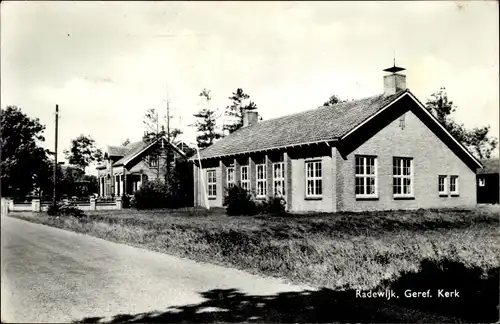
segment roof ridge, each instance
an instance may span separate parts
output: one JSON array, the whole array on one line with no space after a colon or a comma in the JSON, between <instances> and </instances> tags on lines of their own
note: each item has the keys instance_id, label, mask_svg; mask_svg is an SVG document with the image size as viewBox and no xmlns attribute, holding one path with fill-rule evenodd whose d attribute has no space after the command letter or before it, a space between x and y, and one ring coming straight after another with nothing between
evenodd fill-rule
<instances>
[{"instance_id":1,"label":"roof ridge","mask_svg":"<svg viewBox=\"0 0 500 324\"><path fill-rule=\"evenodd\" d=\"M379 97L386 96L392 96L390 95L386 95L382 93L383 94L374 95L357 99L349 101L341 102L335 104L330 106L324 106L324 105L309 109L282 116L276 117L269 119L267 119L249 126L240 128L237 131L241 129L246 129L246 128L260 124L264 124L271 121L275 121L280 119L290 117L294 117L303 114L309 113L318 109L323 109L334 108L335 106L339 106L343 104L350 103L355 103L361 101L372 99Z\"/></svg>"}]
</instances>

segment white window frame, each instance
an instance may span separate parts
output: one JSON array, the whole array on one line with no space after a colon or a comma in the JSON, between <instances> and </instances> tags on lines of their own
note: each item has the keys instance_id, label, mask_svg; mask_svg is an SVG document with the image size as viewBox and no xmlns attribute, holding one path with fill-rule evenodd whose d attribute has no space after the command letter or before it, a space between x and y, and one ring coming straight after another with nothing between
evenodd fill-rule
<instances>
[{"instance_id":1,"label":"white window frame","mask_svg":"<svg viewBox=\"0 0 500 324\"><path fill-rule=\"evenodd\" d=\"M230 188L232 188L235 184L235 171L234 167L227 167L226 172L227 187Z\"/></svg>"},{"instance_id":2,"label":"white window frame","mask_svg":"<svg viewBox=\"0 0 500 324\"><path fill-rule=\"evenodd\" d=\"M447 175L438 175L438 191L439 195L448 195L448 179ZM441 180L443 180L443 181L441 185ZM441 186L442 188L444 190L441 190Z\"/></svg>"},{"instance_id":3,"label":"white window frame","mask_svg":"<svg viewBox=\"0 0 500 324\"><path fill-rule=\"evenodd\" d=\"M259 198L263 198L267 196L267 171L266 164L256 164L256 197ZM259 189L259 184L263 184L262 185L263 190L261 192ZM258 170L261 169L261 171Z\"/></svg>"},{"instance_id":4,"label":"white window frame","mask_svg":"<svg viewBox=\"0 0 500 324\"><path fill-rule=\"evenodd\" d=\"M216 170L207 170L207 192L208 198L216 198L217 196L217 183Z\"/></svg>"},{"instance_id":5,"label":"white window frame","mask_svg":"<svg viewBox=\"0 0 500 324\"><path fill-rule=\"evenodd\" d=\"M355 186L354 190L356 198L378 198L378 171L377 173L378 165L377 156L367 156L359 155L355 157ZM356 193L356 179L363 179L363 188L364 194ZM367 193L368 183L368 179L374 179L373 188L374 186L374 193ZM374 173L370 174L367 173L367 169L368 163L367 163L369 159L373 159L373 167ZM362 173L357 173L357 162L360 158L362 162Z\"/></svg>"},{"instance_id":6,"label":"white window frame","mask_svg":"<svg viewBox=\"0 0 500 324\"><path fill-rule=\"evenodd\" d=\"M414 198L414 164L412 158L404 157L393 157L393 198ZM401 193L394 193L394 179L398 179L399 177L401 185ZM404 183L404 179L410 179L410 193L403 193ZM404 161L409 161L410 175L404 175L403 168L404 170ZM394 174L395 161L399 161L399 166L401 170L401 174L399 175Z\"/></svg>"},{"instance_id":7,"label":"white window frame","mask_svg":"<svg viewBox=\"0 0 500 324\"><path fill-rule=\"evenodd\" d=\"M150 154L148 158L148 166L151 167L158 167L159 161L159 156L156 154ZM154 161L155 161L155 163L151 163Z\"/></svg>"},{"instance_id":8,"label":"white window frame","mask_svg":"<svg viewBox=\"0 0 500 324\"><path fill-rule=\"evenodd\" d=\"M457 175L450 175L449 188L450 195L457 196L459 195L459 176ZM452 190L452 185L454 184L455 186L455 190Z\"/></svg>"},{"instance_id":9,"label":"white window frame","mask_svg":"<svg viewBox=\"0 0 500 324\"><path fill-rule=\"evenodd\" d=\"M485 187L485 178L482 178L482 177L478 179L478 186L481 187Z\"/></svg>"},{"instance_id":10,"label":"white window frame","mask_svg":"<svg viewBox=\"0 0 500 324\"><path fill-rule=\"evenodd\" d=\"M248 191L250 186L249 187L250 182L249 175L249 166L247 165L243 165L245 166L241 166L241 188Z\"/></svg>"},{"instance_id":11,"label":"white window frame","mask_svg":"<svg viewBox=\"0 0 500 324\"><path fill-rule=\"evenodd\" d=\"M305 161L305 198L322 198L323 190L323 183L322 160L317 160L313 161ZM317 173L318 168L321 173L318 177ZM309 190L309 183L312 183L311 190ZM319 180L320 185L316 184ZM309 166L313 166L310 169ZM321 193L317 193L318 190ZM311 173L308 171L311 170Z\"/></svg>"},{"instance_id":12,"label":"white window frame","mask_svg":"<svg viewBox=\"0 0 500 324\"><path fill-rule=\"evenodd\" d=\"M273 172L273 193L275 197L284 197L286 193L285 186L285 177L284 162L277 162L272 164ZM277 193L277 186L279 184L281 188L282 193Z\"/></svg>"}]
</instances>

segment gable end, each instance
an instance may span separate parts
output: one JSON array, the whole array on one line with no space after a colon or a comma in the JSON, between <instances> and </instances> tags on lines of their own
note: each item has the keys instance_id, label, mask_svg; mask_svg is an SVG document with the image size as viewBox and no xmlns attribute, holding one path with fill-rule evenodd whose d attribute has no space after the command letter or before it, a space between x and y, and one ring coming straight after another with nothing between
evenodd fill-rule
<instances>
[{"instance_id":1,"label":"gable end","mask_svg":"<svg viewBox=\"0 0 500 324\"><path fill-rule=\"evenodd\" d=\"M374 135L383 128L406 112L410 110L450 149L471 169L475 171L478 167L482 167L481 163L460 143L452 136L422 104L408 91L400 97L385 107L356 127L344 135L342 137L338 147L342 155L345 156L354 150Z\"/></svg>"}]
</instances>

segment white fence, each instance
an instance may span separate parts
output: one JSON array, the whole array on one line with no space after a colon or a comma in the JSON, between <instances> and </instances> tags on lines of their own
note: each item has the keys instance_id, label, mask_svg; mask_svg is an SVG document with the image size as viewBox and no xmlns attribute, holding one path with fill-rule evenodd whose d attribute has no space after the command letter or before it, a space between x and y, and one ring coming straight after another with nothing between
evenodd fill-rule
<instances>
[{"instance_id":1,"label":"white fence","mask_svg":"<svg viewBox=\"0 0 500 324\"><path fill-rule=\"evenodd\" d=\"M37 212L46 211L51 203L43 203L38 199L34 199L30 201L32 202L15 203L14 200L7 198L1 198L1 215L3 216L11 212ZM81 201L74 204L83 211L108 210L113 210L122 209L123 205L121 197L117 197L112 201L99 202L96 198L90 198L88 203ZM67 199L62 201L67 204L69 201Z\"/></svg>"}]
</instances>

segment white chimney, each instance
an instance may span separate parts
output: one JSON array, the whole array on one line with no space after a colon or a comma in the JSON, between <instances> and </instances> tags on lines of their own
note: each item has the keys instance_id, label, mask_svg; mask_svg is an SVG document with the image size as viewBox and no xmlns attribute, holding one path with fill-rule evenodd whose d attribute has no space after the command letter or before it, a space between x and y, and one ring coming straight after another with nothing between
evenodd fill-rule
<instances>
[{"instance_id":1,"label":"white chimney","mask_svg":"<svg viewBox=\"0 0 500 324\"><path fill-rule=\"evenodd\" d=\"M258 121L258 113L257 111L244 109L243 112L243 127L244 127L256 124Z\"/></svg>"}]
</instances>

